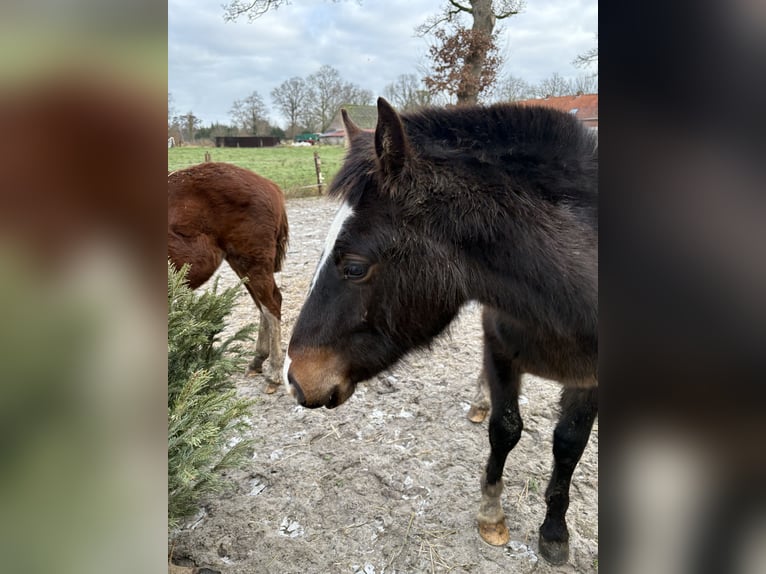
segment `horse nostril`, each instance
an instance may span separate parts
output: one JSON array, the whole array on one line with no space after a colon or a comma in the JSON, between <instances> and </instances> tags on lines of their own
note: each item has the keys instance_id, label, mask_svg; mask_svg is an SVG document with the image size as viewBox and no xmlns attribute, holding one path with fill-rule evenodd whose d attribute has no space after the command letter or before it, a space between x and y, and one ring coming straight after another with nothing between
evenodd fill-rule
<instances>
[{"instance_id":1,"label":"horse nostril","mask_svg":"<svg viewBox=\"0 0 766 574\"><path fill-rule=\"evenodd\" d=\"M301 388L293 376L293 375L288 373L288 382L293 388L295 392L295 396L297 401L299 405L304 406L305 404L305 398L303 392Z\"/></svg>"}]
</instances>

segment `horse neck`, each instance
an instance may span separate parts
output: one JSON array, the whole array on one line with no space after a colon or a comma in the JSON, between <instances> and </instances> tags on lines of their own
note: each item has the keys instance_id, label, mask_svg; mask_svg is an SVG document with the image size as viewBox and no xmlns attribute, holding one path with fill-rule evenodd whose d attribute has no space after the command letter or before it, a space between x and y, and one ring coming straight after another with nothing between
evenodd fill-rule
<instances>
[{"instance_id":1,"label":"horse neck","mask_svg":"<svg viewBox=\"0 0 766 574\"><path fill-rule=\"evenodd\" d=\"M480 223L474 228L464 226L462 234L442 235L439 241L447 243L454 254L455 269L449 273L459 285L465 300L476 300L483 304L503 311L525 323L534 324L559 333L568 333L582 329L595 330L597 323L597 253L595 233L591 233L570 213L564 213L556 220L549 218L539 222L532 218L504 217Z\"/></svg>"}]
</instances>

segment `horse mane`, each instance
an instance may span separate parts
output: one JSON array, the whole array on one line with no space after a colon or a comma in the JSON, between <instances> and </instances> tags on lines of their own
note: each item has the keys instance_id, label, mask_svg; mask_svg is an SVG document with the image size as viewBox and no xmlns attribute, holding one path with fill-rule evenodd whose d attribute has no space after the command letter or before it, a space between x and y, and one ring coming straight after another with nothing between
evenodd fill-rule
<instances>
[{"instance_id":1,"label":"horse mane","mask_svg":"<svg viewBox=\"0 0 766 574\"><path fill-rule=\"evenodd\" d=\"M434 171L464 173L468 170L479 173L494 172L500 174L499 181L515 181L514 189L556 203L563 201L591 205L596 204L597 188L588 184L597 170L597 137L584 127L570 114L544 107L501 103L488 106L468 106L452 108L429 107L400 115L413 155L409 159L422 170L423 165L431 164ZM372 133L361 132L352 136L343 169L333 182L329 195L356 205L366 189L380 184Z\"/></svg>"}]
</instances>

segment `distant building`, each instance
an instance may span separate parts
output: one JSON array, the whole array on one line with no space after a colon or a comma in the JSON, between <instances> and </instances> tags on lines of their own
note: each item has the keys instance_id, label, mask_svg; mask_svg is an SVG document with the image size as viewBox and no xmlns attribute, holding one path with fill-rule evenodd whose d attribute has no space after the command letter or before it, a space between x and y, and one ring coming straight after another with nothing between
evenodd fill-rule
<instances>
[{"instance_id":1,"label":"distant building","mask_svg":"<svg viewBox=\"0 0 766 574\"><path fill-rule=\"evenodd\" d=\"M556 109L573 114L578 119L582 122L584 126L597 130L598 128L598 94L581 94L575 95L552 97L548 97L540 99L532 99L517 101L517 104L542 106Z\"/></svg>"},{"instance_id":2,"label":"distant building","mask_svg":"<svg viewBox=\"0 0 766 574\"><path fill-rule=\"evenodd\" d=\"M319 139L320 143L328 145L343 145L345 142L345 129L336 129L329 131L325 132L319 135Z\"/></svg>"},{"instance_id":3,"label":"distant building","mask_svg":"<svg viewBox=\"0 0 766 574\"><path fill-rule=\"evenodd\" d=\"M215 138L215 143L216 147L272 147L278 145L281 141L279 137L267 136L219 136Z\"/></svg>"}]
</instances>

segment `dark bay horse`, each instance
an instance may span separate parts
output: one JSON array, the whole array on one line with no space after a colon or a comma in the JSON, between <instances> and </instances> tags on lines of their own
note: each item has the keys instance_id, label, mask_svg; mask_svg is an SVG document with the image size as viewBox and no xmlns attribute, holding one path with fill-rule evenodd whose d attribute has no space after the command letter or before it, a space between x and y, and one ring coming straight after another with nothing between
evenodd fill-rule
<instances>
[{"instance_id":1,"label":"dark bay horse","mask_svg":"<svg viewBox=\"0 0 766 574\"><path fill-rule=\"evenodd\" d=\"M597 148L595 138L570 115L549 109L499 104L488 107L435 108L399 115L385 100L379 99L376 133L364 133L343 114L349 146L344 164L328 192L343 201L329 234L308 295L292 333L285 364L285 376L297 401L307 407L337 407L352 395L356 384L377 374L414 349L424 348L449 325L465 302L478 301L483 305L484 373L492 396L489 432L491 451L481 482L482 495L478 517L479 533L489 544L502 545L510 541L501 502L503 468L523 429L517 400L523 372L558 380L563 386L560 417L553 436L554 469L546 492L547 513L540 530L539 550L548 561L561 564L568 559L569 536L565 520L572 474L586 446L597 411Z\"/></svg>"},{"instance_id":2,"label":"dark bay horse","mask_svg":"<svg viewBox=\"0 0 766 574\"><path fill-rule=\"evenodd\" d=\"M281 294L272 274L280 271L287 249L289 231L283 192L275 183L248 170L226 163L206 162L168 174L168 256L177 269L186 263L190 264L188 283L193 290L208 280L225 259L239 277L247 279L245 286L260 312L260 321L255 356L249 367L249 373L260 372L264 361L270 356L270 371L266 373L268 394L274 392L282 377L283 353L281 345Z\"/></svg>"}]
</instances>

